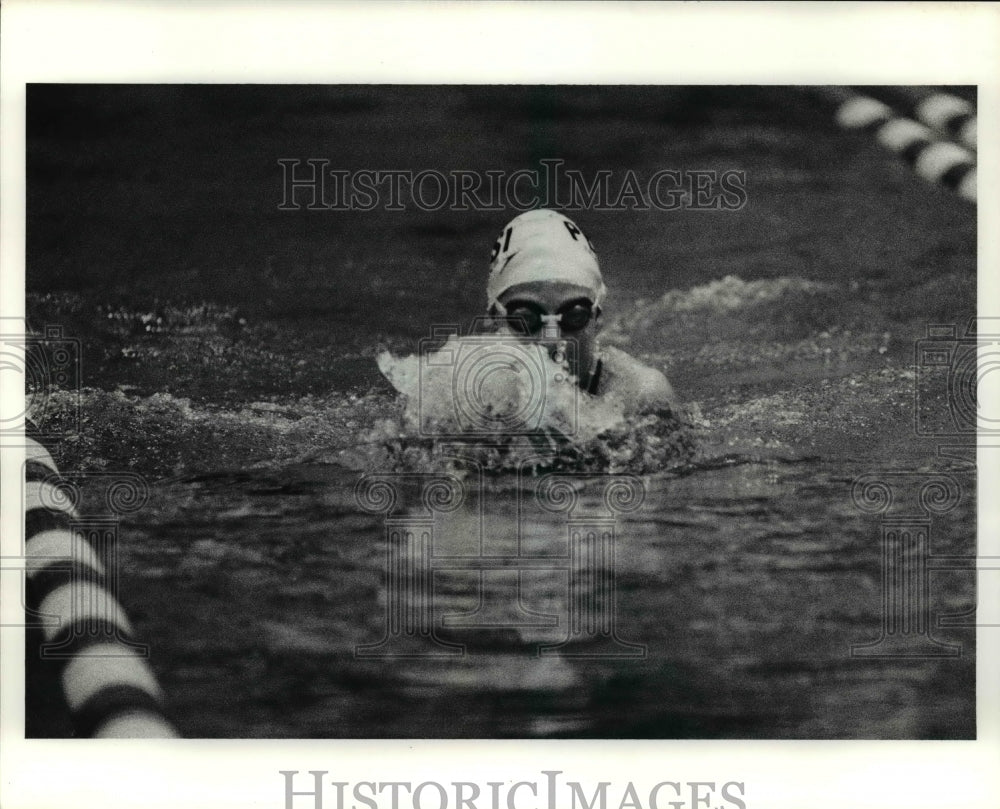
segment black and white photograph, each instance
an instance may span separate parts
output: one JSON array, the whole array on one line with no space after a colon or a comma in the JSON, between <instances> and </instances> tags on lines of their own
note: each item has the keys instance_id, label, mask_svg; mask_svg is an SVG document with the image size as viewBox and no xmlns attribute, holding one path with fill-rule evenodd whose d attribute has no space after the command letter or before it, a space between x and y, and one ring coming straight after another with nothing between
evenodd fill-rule
<instances>
[{"instance_id":1,"label":"black and white photograph","mask_svg":"<svg viewBox=\"0 0 1000 809\"><path fill-rule=\"evenodd\" d=\"M943 75L907 82L834 75L681 82L662 70L636 79L522 80L426 80L397 68L394 79L259 80L259 75L23 81L23 149L23 306L3 310L4 421L5 489L4 634L23 633L20 739L27 745L72 739L126 739L140 751L199 740L340 743L544 741L558 751L583 743L721 744L732 752L758 742L970 742L996 732L996 716L985 714L982 650L1000 621L979 469L998 420L991 413L1000 317L984 294L981 208L994 193L979 174L979 108L997 89ZM264 806L762 807L746 767L703 779L693 770L604 774L537 765L535 775L403 778L316 767L295 755L275 756ZM21 534L8 537L12 492L23 505ZM984 118L984 161L995 168L995 128ZM23 396L10 396L11 373L23 377Z\"/></svg>"}]
</instances>

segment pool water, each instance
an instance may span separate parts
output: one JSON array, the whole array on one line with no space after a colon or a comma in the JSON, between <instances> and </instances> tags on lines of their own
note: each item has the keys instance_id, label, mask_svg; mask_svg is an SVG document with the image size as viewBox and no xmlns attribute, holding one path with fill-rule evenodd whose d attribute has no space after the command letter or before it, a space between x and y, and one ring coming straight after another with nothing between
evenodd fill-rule
<instances>
[{"instance_id":1,"label":"pool water","mask_svg":"<svg viewBox=\"0 0 1000 809\"><path fill-rule=\"evenodd\" d=\"M872 654L859 648L879 640L894 607L883 607L886 522L924 515L930 559L975 555L976 468L937 452L944 439L916 431L916 402L947 412L946 394L913 358L928 323L956 323L960 334L975 311L975 209L918 179L862 137L837 132L818 102L796 89L548 88L502 90L399 88L34 88L29 94L28 311L32 324L59 323L82 343L84 388L35 398L51 431L81 422L53 445L54 459L100 511L99 472L134 471L149 483L146 506L120 517L117 551L123 601L150 653L181 734L194 737L457 737L972 738L975 734L975 632L965 614L975 606L975 576L966 569L932 570L925 600L931 628L904 627L923 655ZM581 169L736 168L747 172L748 203L737 212L580 212L572 215L598 246L610 290L602 339L665 371L684 403L683 413L631 418L551 450L520 438L497 450L413 431L405 403L377 368L379 353L413 354L435 324L466 323L480 312L488 246L505 220L504 212L280 212L279 157L335 156L339 165L511 169L554 155ZM891 480L896 498L888 510L867 509L854 484L867 476ZM920 511L919 487L947 480L957 494L947 510Z\"/></svg>"}]
</instances>

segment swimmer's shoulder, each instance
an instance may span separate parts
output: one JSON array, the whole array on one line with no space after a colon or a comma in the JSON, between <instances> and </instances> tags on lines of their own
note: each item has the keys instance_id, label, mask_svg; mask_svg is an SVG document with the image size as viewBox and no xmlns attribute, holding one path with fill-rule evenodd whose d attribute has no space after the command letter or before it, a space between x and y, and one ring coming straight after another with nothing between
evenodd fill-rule
<instances>
[{"instance_id":1,"label":"swimmer's shoulder","mask_svg":"<svg viewBox=\"0 0 1000 809\"><path fill-rule=\"evenodd\" d=\"M612 394L626 402L636 410L665 406L676 409L679 403L670 382L662 372L641 362L623 351L614 347L608 347L601 350L602 373L598 391L599 395Z\"/></svg>"}]
</instances>

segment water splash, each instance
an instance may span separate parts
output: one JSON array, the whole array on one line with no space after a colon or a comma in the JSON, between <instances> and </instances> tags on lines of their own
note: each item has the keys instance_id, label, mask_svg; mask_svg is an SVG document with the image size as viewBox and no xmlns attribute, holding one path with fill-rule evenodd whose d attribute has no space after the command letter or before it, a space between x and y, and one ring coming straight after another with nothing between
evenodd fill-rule
<instances>
[{"instance_id":1,"label":"water splash","mask_svg":"<svg viewBox=\"0 0 1000 809\"><path fill-rule=\"evenodd\" d=\"M610 318L602 334L602 340L609 344L644 348L662 354L664 343L671 344L689 334L696 334L713 343L728 340L739 342L755 335L769 342L780 336L804 337L813 332L817 325L828 326L835 322L832 318L842 310L844 299L849 293L834 284L818 282L796 276L788 276L747 281L735 276L728 276L686 289L671 289L653 301L640 299ZM705 334L705 322L713 324L711 333Z\"/></svg>"},{"instance_id":2,"label":"water splash","mask_svg":"<svg viewBox=\"0 0 1000 809\"><path fill-rule=\"evenodd\" d=\"M501 472L523 469L650 473L685 464L695 449L693 426L689 415L664 408L632 414L628 403L612 393L598 397L582 392L564 364L554 361L543 347L511 341L484 342L481 338L451 335L437 351L397 358L384 351L377 359L379 368L402 396L403 410L399 422L381 422L368 436L367 445L382 442L388 453L381 461L396 469L454 468L456 455L486 471Z\"/></svg>"}]
</instances>

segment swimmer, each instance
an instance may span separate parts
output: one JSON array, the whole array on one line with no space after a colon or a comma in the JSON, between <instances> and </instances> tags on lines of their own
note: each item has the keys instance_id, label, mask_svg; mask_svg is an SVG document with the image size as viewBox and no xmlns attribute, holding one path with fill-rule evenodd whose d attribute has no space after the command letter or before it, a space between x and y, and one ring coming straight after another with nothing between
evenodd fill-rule
<instances>
[{"instance_id":1,"label":"swimmer","mask_svg":"<svg viewBox=\"0 0 1000 809\"><path fill-rule=\"evenodd\" d=\"M518 215L502 231L493 248L487 286L488 314L522 340L546 345L554 358L557 353L559 340L571 341L576 350L567 353L568 368L582 390L594 396L611 395L626 403L626 413L646 412L665 408L676 411L678 402L671 386L663 373L640 362L621 350L611 347L601 349L597 342L602 303L606 290L596 255L591 243L571 220L554 210L538 209Z\"/></svg>"}]
</instances>

